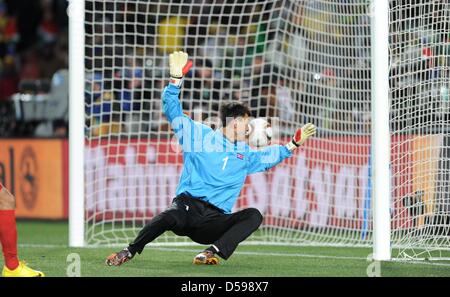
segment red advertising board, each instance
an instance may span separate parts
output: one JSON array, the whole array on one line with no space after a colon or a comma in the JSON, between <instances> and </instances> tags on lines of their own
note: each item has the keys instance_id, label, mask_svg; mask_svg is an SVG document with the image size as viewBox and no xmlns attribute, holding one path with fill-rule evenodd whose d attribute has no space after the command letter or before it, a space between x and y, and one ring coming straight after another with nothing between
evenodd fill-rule
<instances>
[{"instance_id":1,"label":"red advertising board","mask_svg":"<svg viewBox=\"0 0 450 297\"><path fill-rule=\"evenodd\" d=\"M363 223L371 221L371 204L369 186L369 161L370 136L348 136L312 139L288 159L269 171L248 176L234 210L251 206L260 209L264 214L266 224L284 224L281 218L292 226L322 227L327 226L343 226L355 229L363 228ZM150 217L166 208L174 197L182 166L182 155L176 142L171 140L119 139L93 141L86 145L85 166L86 185L85 189L88 214L95 214L98 220L122 217ZM17 217L65 219L68 213L68 146L66 140L22 140L2 140L0 147L0 181L17 196ZM393 228L409 226L408 212L403 209L402 197L422 191L427 213L433 211L436 175L439 171L438 163L442 137L433 135L419 136L392 137L391 174L392 202ZM32 181L25 176L33 177Z\"/></svg>"},{"instance_id":2,"label":"red advertising board","mask_svg":"<svg viewBox=\"0 0 450 297\"><path fill-rule=\"evenodd\" d=\"M281 217L288 221L291 226L309 226L313 227L338 226L356 229L362 228L364 220L370 222L371 213L370 194L367 190L369 179L369 162L370 136L346 136L311 140L292 157L265 173L250 175L247 179L235 209L251 206L260 209L265 215L266 223L279 225ZM141 140L115 140L91 142L86 149L86 192L88 213L96 215L97 219L106 219L112 216L150 217L166 208L174 197L182 164L182 156L174 142L169 141ZM392 211L400 220L394 221L394 226L403 224L407 213L402 211L403 206L400 198L411 193L417 182L415 167L411 165L420 161L416 155L410 153L422 137L400 136L392 139L392 181L393 196Z\"/></svg>"},{"instance_id":3,"label":"red advertising board","mask_svg":"<svg viewBox=\"0 0 450 297\"><path fill-rule=\"evenodd\" d=\"M16 197L16 215L18 218L43 219L66 219L68 216L68 158L67 154L68 150L67 141L58 139L0 139L0 182Z\"/></svg>"}]
</instances>

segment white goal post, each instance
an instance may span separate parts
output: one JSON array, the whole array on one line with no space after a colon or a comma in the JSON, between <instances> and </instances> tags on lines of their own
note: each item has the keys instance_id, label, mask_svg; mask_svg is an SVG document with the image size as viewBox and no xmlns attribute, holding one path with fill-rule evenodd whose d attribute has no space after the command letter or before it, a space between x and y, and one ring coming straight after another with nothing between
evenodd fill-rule
<instances>
[{"instance_id":1,"label":"white goal post","mask_svg":"<svg viewBox=\"0 0 450 297\"><path fill-rule=\"evenodd\" d=\"M373 256L374 260L390 260L391 256L390 237L390 203L391 199L390 184L390 172L389 168L390 160L390 138L389 115L390 108L389 103L389 0L379 0L372 2L370 6L371 26L371 58L372 72L371 77L372 81L371 100L372 111L371 150L373 165L372 169L373 193L374 202L373 211Z\"/></svg>"},{"instance_id":2,"label":"white goal post","mask_svg":"<svg viewBox=\"0 0 450 297\"><path fill-rule=\"evenodd\" d=\"M84 157L85 141L84 124L85 115L84 108L85 70L84 63L85 59L84 20L84 0L70 0L67 11L69 18L69 230L69 245L72 247L82 247L86 245L84 229L85 224L84 193Z\"/></svg>"},{"instance_id":3,"label":"white goal post","mask_svg":"<svg viewBox=\"0 0 450 297\"><path fill-rule=\"evenodd\" d=\"M374 260L446 259L450 257L450 119L448 90L450 86L450 3L431 0L266 0L262 1L196 0L183 1L171 0L72 0L69 5L70 117L70 174L69 246L126 245L153 216L166 208L174 197L182 163L181 154L173 140L173 135L161 109L161 92L168 80L168 54L175 50L187 51L195 64L185 80L180 98L184 112L206 124L214 124L220 103L229 100L238 100L248 103L254 117L268 117L274 128L274 143L284 143L296 128L309 121L318 127L317 135L289 159L267 172L248 176L234 211L250 206L258 208L264 215L263 225L246 243L364 247L373 247ZM191 244L189 239L177 237L168 232L156 240L154 244Z\"/></svg>"}]
</instances>

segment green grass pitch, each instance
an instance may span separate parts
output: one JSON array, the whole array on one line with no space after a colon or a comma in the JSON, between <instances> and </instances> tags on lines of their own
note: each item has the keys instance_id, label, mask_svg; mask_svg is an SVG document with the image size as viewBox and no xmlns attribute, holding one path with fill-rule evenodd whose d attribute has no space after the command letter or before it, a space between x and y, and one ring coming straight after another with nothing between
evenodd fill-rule
<instances>
[{"instance_id":1,"label":"green grass pitch","mask_svg":"<svg viewBox=\"0 0 450 297\"><path fill-rule=\"evenodd\" d=\"M368 264L367 257L371 252L370 248L302 247L267 246L243 245L239 246L234 255L227 261L222 260L218 266L197 266L192 264L193 257L201 250L203 246L170 247L148 246L141 255L137 255L133 260L120 267L107 267L104 263L105 257L119 248L71 248L67 247L68 237L68 224L63 222L18 221L19 241L19 257L28 262L31 267L41 270L48 276L65 276L68 267L67 256L72 253L78 253L81 260L81 276L150 276L154 277L165 276L264 276L349 276L366 277ZM381 265L381 276L450 276L450 263L432 263L428 262L412 263L384 262ZM2 258L0 264L3 265Z\"/></svg>"}]
</instances>

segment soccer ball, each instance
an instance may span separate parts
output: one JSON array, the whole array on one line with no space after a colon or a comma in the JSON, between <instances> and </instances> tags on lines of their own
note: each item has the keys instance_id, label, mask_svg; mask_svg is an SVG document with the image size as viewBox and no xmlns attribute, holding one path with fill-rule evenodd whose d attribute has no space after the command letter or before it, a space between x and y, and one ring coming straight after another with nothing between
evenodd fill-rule
<instances>
[{"instance_id":1,"label":"soccer ball","mask_svg":"<svg viewBox=\"0 0 450 297\"><path fill-rule=\"evenodd\" d=\"M260 118L256 118L256 119L251 120L249 124L249 143L251 146L259 148L268 145L272 137L272 128L271 128L269 123L264 119Z\"/></svg>"}]
</instances>

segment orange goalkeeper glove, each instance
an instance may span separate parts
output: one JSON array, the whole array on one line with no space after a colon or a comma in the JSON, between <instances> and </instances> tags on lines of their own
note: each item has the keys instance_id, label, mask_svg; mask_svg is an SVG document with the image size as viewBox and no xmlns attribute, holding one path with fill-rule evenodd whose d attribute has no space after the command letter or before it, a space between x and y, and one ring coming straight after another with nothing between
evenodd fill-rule
<instances>
[{"instance_id":1,"label":"orange goalkeeper glove","mask_svg":"<svg viewBox=\"0 0 450 297\"><path fill-rule=\"evenodd\" d=\"M294 150L305 142L305 141L316 133L316 126L311 123L307 123L302 127L298 129L297 130L294 135L292 139L286 146L290 151Z\"/></svg>"},{"instance_id":2,"label":"orange goalkeeper glove","mask_svg":"<svg viewBox=\"0 0 450 297\"><path fill-rule=\"evenodd\" d=\"M170 80L170 83L178 87L180 87L182 83L183 76L187 73L188 73L193 64L192 61L188 60L188 54L184 52L180 51L176 51L169 55Z\"/></svg>"}]
</instances>

